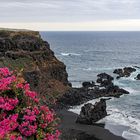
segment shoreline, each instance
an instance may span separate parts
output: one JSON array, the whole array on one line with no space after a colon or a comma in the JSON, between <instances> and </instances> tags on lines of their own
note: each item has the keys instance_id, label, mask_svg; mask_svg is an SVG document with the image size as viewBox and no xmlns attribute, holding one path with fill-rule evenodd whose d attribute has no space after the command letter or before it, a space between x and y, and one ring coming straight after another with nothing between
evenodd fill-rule
<instances>
[{"instance_id":1,"label":"shoreline","mask_svg":"<svg viewBox=\"0 0 140 140\"><path fill-rule=\"evenodd\" d=\"M61 129L62 134L61 139L64 140L76 140L74 139L81 140L112 140L127 140L123 138L123 137L115 135L113 133L106 129L98 125L86 125L75 123L76 119L78 115L74 113L64 109L62 110L57 110L57 114L60 118L61 120L61 124L59 126L60 131Z\"/></svg>"}]
</instances>

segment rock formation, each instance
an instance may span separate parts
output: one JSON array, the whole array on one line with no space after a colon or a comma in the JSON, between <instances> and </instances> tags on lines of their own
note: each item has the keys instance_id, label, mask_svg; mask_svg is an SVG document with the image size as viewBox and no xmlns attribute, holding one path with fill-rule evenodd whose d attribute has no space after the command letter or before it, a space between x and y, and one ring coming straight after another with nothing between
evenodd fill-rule
<instances>
[{"instance_id":1,"label":"rock formation","mask_svg":"<svg viewBox=\"0 0 140 140\"><path fill-rule=\"evenodd\" d=\"M119 74L118 75L116 78L118 79L122 77L128 77L132 74L131 73L136 71L136 69L132 67L126 67L122 69L115 69L113 73L115 74Z\"/></svg>"},{"instance_id":2,"label":"rock formation","mask_svg":"<svg viewBox=\"0 0 140 140\"><path fill-rule=\"evenodd\" d=\"M107 116L106 107L106 103L105 99L101 99L100 101L95 103L95 105L93 105L90 103L84 105L81 109L80 115L78 117L76 121L77 123L86 124L90 125L93 124L106 116Z\"/></svg>"},{"instance_id":3,"label":"rock formation","mask_svg":"<svg viewBox=\"0 0 140 140\"><path fill-rule=\"evenodd\" d=\"M85 88L87 88L95 86L95 82L94 81L90 82L86 81L82 83L82 86Z\"/></svg>"},{"instance_id":4,"label":"rock formation","mask_svg":"<svg viewBox=\"0 0 140 140\"><path fill-rule=\"evenodd\" d=\"M104 87L111 85L113 80L114 80L114 78L108 74L104 73L100 73L102 74L98 74L97 77L97 81L95 82L100 83L100 86L106 86Z\"/></svg>"},{"instance_id":5,"label":"rock formation","mask_svg":"<svg viewBox=\"0 0 140 140\"><path fill-rule=\"evenodd\" d=\"M138 80L140 80L140 74L138 74L135 79Z\"/></svg>"}]
</instances>

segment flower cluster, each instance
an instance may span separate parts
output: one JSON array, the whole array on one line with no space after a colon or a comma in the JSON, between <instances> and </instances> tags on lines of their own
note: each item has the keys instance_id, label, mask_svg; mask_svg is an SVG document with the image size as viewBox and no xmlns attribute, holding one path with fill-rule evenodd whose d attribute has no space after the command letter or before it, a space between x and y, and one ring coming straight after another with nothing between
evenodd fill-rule
<instances>
[{"instance_id":1,"label":"flower cluster","mask_svg":"<svg viewBox=\"0 0 140 140\"><path fill-rule=\"evenodd\" d=\"M14 100L13 98L4 97L0 97L0 109L1 109L9 111L14 109L17 105L19 101L16 97Z\"/></svg>"},{"instance_id":2,"label":"flower cluster","mask_svg":"<svg viewBox=\"0 0 140 140\"><path fill-rule=\"evenodd\" d=\"M30 90L30 85L26 82L23 80L19 80L18 76L15 76L13 72L9 71L9 69L7 68L0 68L0 139L13 140L33 139L42 140L58 140L59 138L60 133L57 129L57 120L55 113L46 106L44 105L40 105L39 101L40 101L36 92Z\"/></svg>"}]
</instances>

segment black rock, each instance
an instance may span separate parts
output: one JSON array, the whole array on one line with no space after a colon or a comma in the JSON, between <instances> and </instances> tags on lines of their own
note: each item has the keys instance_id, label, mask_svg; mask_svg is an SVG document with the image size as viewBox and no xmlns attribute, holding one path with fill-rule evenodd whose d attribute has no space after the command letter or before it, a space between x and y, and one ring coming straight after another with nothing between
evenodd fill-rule
<instances>
[{"instance_id":1,"label":"black rock","mask_svg":"<svg viewBox=\"0 0 140 140\"><path fill-rule=\"evenodd\" d=\"M115 69L113 73L118 74L118 75L123 74L123 69L122 69L118 68L120 69Z\"/></svg>"},{"instance_id":2,"label":"black rock","mask_svg":"<svg viewBox=\"0 0 140 140\"><path fill-rule=\"evenodd\" d=\"M91 81L93 82L90 82L86 81L88 82L83 82L82 85L84 88L87 88L95 86L95 82Z\"/></svg>"},{"instance_id":3,"label":"black rock","mask_svg":"<svg viewBox=\"0 0 140 140\"><path fill-rule=\"evenodd\" d=\"M135 79L138 80L140 80L140 74L138 74Z\"/></svg>"},{"instance_id":4,"label":"black rock","mask_svg":"<svg viewBox=\"0 0 140 140\"><path fill-rule=\"evenodd\" d=\"M100 83L100 86L105 86L105 87L111 84L112 86L112 80L113 82L114 78L108 74L104 73L100 73L102 74L98 74L97 77L97 81L95 82Z\"/></svg>"},{"instance_id":5,"label":"black rock","mask_svg":"<svg viewBox=\"0 0 140 140\"><path fill-rule=\"evenodd\" d=\"M132 74L131 73L136 71L136 69L132 67L126 67L122 69L115 69L113 73L120 75L116 77L118 79L122 77L128 77Z\"/></svg>"},{"instance_id":6,"label":"black rock","mask_svg":"<svg viewBox=\"0 0 140 140\"><path fill-rule=\"evenodd\" d=\"M93 86L95 87L91 89L85 88L72 88L68 90L64 95L59 98L58 97L57 104L58 108L69 108L71 106L79 105L84 103L90 100L101 97L114 97L118 98L122 95L125 94L129 94L129 92L112 84L109 85L105 87Z\"/></svg>"},{"instance_id":7,"label":"black rock","mask_svg":"<svg viewBox=\"0 0 140 140\"><path fill-rule=\"evenodd\" d=\"M90 100L94 99L96 95L92 92L93 93L89 93L87 88L72 88L70 89L64 94L60 98L59 97L57 101L58 107L63 107L61 108L66 107L66 108L68 107L82 104Z\"/></svg>"},{"instance_id":8,"label":"black rock","mask_svg":"<svg viewBox=\"0 0 140 140\"><path fill-rule=\"evenodd\" d=\"M80 115L78 117L76 121L76 123L86 124L91 125L98 121L106 116L107 116L106 107L106 101L105 99L101 99L100 101L95 103L95 105L94 105L90 103L84 105L81 109Z\"/></svg>"},{"instance_id":9,"label":"black rock","mask_svg":"<svg viewBox=\"0 0 140 140\"><path fill-rule=\"evenodd\" d=\"M126 71L130 73L135 72L137 70L134 68L130 67L126 67L125 66L124 71Z\"/></svg>"}]
</instances>

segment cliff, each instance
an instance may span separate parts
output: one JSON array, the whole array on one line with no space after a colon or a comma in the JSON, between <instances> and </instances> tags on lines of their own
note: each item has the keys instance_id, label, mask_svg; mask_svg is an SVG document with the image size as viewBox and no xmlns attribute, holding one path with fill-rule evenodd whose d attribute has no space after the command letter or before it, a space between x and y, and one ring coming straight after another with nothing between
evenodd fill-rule
<instances>
[{"instance_id":1,"label":"cliff","mask_svg":"<svg viewBox=\"0 0 140 140\"><path fill-rule=\"evenodd\" d=\"M54 96L58 96L66 91L69 86L68 87L68 82L67 78L68 76L66 70L66 66L55 57L54 52L50 49L50 45L45 41L43 41L39 33L39 32L34 31L20 30L10 30L6 29L2 30L1 28L0 33L0 67L2 67L6 66L13 70L15 69L19 69L17 70L23 69L23 75L26 80L30 83L32 88L37 91L41 94L46 95L50 94Z\"/></svg>"}]
</instances>

